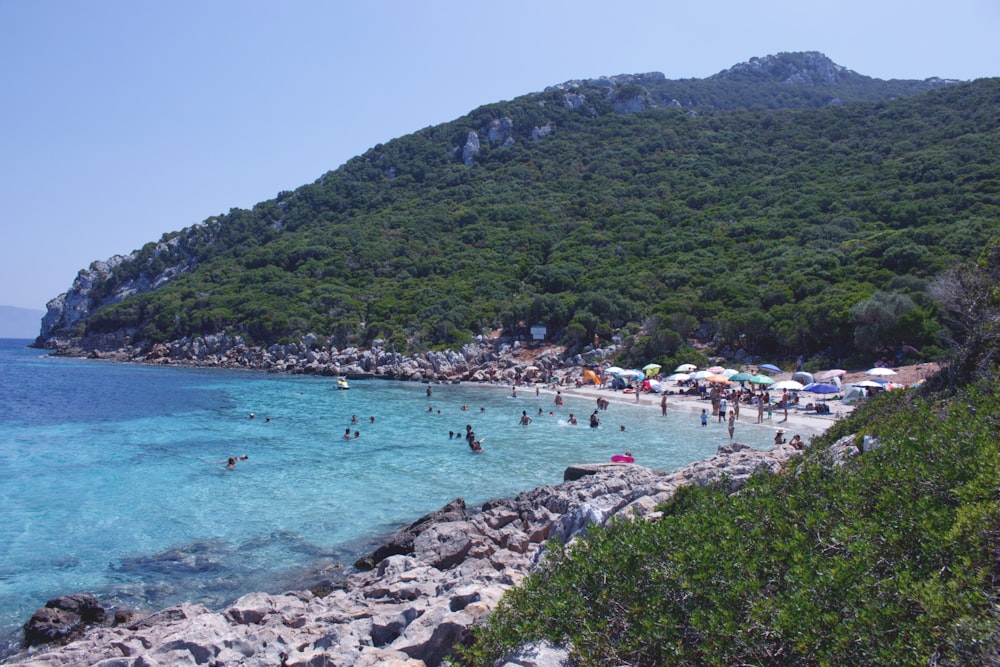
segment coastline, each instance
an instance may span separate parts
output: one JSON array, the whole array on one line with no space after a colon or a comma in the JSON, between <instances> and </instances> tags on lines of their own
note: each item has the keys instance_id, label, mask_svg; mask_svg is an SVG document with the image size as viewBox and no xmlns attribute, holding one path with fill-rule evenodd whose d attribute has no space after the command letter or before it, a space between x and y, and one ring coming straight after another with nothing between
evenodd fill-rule
<instances>
[{"instance_id":1,"label":"coastline","mask_svg":"<svg viewBox=\"0 0 1000 667\"><path fill-rule=\"evenodd\" d=\"M673 471L657 471L637 465L600 463L572 466L581 478L520 493L513 497L488 502L478 509L468 512L459 498L445 515L433 512L410 525L423 527L401 549L374 563L371 570L354 572L322 594L302 590L279 594L250 593L220 611L187 602L142 617L124 618L112 625L96 625L65 646L40 647L14 657L7 664L61 666L87 665L107 659L121 665L193 664L205 656L218 664L348 665L360 664L437 665L490 613L504 593L543 560L546 542L554 536L566 542L586 533L589 525L606 523L613 515L655 519L657 505L668 499L680 486L726 480L734 492L752 475L764 471L775 474L796 451L785 445L763 451L736 442L718 447L717 454ZM556 391L595 399L599 396L618 403L635 402L633 396L597 388L538 388L553 396ZM705 401L680 397L668 409L697 413ZM652 396L640 397L640 405L651 410L660 408Z\"/></svg>"},{"instance_id":2,"label":"coastline","mask_svg":"<svg viewBox=\"0 0 1000 667\"><path fill-rule=\"evenodd\" d=\"M547 541L555 536L566 543L586 533L588 526L605 523L613 516L655 518L657 505L670 498L679 486L725 481L734 492L752 475L764 471L776 473L795 450L785 445L766 452L737 444L720 446L718 454L668 474L631 464L601 464L591 467L582 478L485 504L479 512L467 512L458 503L447 514L423 523L407 550L387 556L368 571L356 572L325 596L302 590L274 595L252 592L221 611L186 602L139 619L123 619L120 624L92 626L80 637L62 646L45 647L20 654L7 664L69 667L111 661L117 665L203 664L252 665L364 665L387 664L414 667L439 665L496 606L503 594L543 560Z\"/></svg>"},{"instance_id":3,"label":"coastline","mask_svg":"<svg viewBox=\"0 0 1000 667\"><path fill-rule=\"evenodd\" d=\"M342 637L348 643L371 644L375 649L361 653L389 657L401 664L436 664L414 655L432 656L443 648L428 648L430 640L416 639L410 625L441 605L440 595L428 596L427 589L454 591L455 587L465 587L460 603L448 597L447 606L475 612L458 622L444 611L434 611L437 620L420 625L422 635L434 635L442 625L460 634L489 614L501 594L540 561L547 539L572 525L568 539L584 532L589 524L602 524L613 514L653 517L655 505L669 497L675 480L705 484L703 471L721 469L728 476L745 476L764 467L775 473L783 461L795 453L787 447L748 451L737 442L719 447L719 454L672 472L655 471L636 466L593 465L592 475L577 486L533 489L510 498L487 502L482 511L462 519L463 528L434 526L419 555L396 554L377 566L375 573L353 573L330 594L340 600L331 608L324 598L304 590L281 595L249 594L219 612L185 603L112 628L94 628L71 649L35 653L19 664L72 665L92 664L98 649L87 641L119 643L133 653L106 657L128 659L120 664L161 664L144 658L162 650L167 638L195 636L209 654L221 656L234 634L246 638L245 650L258 656L278 635L257 634L240 626L277 623L310 629L296 641L314 640L317 633ZM599 387L531 384L517 386L526 394L534 389L551 397L557 392L594 401L601 398L620 404L636 404L645 410L659 411L659 394L634 395ZM768 425L802 435L806 440L827 430L837 418L790 410L787 423L777 411ZM710 404L704 399L668 394L668 411L694 416ZM395 604L414 603L401 609L406 620L374 629L374 619ZM474 385L509 391L514 383L474 381L439 376L424 382ZM566 492L585 497L581 504L560 513L552 509L567 504ZM461 532L490 537L491 545L469 543L467 550ZM335 645L315 647L311 659L343 649L340 639ZM619 494L609 510L602 505L612 494L608 487L630 499L626 503ZM324 664L375 664L354 661L359 655ZM556 375L568 377L578 366L561 369ZM756 415L744 412L741 422L756 421ZM272 664L265 661L232 662L232 664ZM495 583L493 571L500 572L501 583ZM504 529L520 523L516 533ZM391 589L406 583L405 591ZM329 629L346 625L344 632ZM443 558L441 548L452 550ZM374 374L377 379L398 379ZM291 660L284 664L310 664ZM853 406L842 406L845 415ZM605 489L596 495L592 488Z\"/></svg>"}]
</instances>

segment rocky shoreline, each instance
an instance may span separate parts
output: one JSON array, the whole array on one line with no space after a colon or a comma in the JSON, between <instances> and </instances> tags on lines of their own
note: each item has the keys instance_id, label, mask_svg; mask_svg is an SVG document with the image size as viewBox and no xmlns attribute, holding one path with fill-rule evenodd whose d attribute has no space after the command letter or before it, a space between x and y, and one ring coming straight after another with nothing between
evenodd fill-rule
<instances>
[{"instance_id":1,"label":"rocky shoreline","mask_svg":"<svg viewBox=\"0 0 1000 667\"><path fill-rule=\"evenodd\" d=\"M670 498L679 486L724 483L734 492L753 474L777 473L796 450L786 445L763 451L738 443L720 446L717 455L669 473L629 464L598 464L569 467L561 484L536 489L471 510L460 499L414 523L359 563L362 568L324 596L303 590L276 595L256 593L243 596L223 610L213 611L199 604L183 603L139 619L122 616L110 622L94 611L86 596L75 596L68 605L57 603L36 613L36 631L60 622L75 633L73 641L61 646L36 646L14 657L8 664L65 667L89 665L108 667L153 667L161 665L268 665L307 666L364 665L433 666L441 664L482 623L503 595L544 559L546 542L554 537L567 542L584 535L590 525L603 525L612 517L655 520L657 505ZM543 652L549 665L566 664L559 648L530 646L505 661L509 665L537 665ZM849 437L832 446L835 461L859 453Z\"/></svg>"},{"instance_id":2,"label":"rocky shoreline","mask_svg":"<svg viewBox=\"0 0 1000 667\"><path fill-rule=\"evenodd\" d=\"M615 344L597 348L588 346L579 351L565 353L512 339L491 339L482 335L458 350L432 351L406 356L385 345L385 341L375 340L369 349L335 347L332 340L309 334L297 342L263 347L250 345L240 336L230 336L225 333L164 343L133 345L126 335L93 336L83 339L53 337L39 338L33 343L34 347L51 350L55 355L108 360L112 361L203 368L227 368L282 373L437 382L513 382L524 377L528 366L535 366L534 378L567 379L571 374L614 355L620 349Z\"/></svg>"}]
</instances>

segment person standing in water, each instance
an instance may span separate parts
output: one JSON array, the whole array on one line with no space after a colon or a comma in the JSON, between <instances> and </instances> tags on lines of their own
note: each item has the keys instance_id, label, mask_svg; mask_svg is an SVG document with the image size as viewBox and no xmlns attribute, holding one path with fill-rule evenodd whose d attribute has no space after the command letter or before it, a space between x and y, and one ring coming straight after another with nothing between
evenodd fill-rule
<instances>
[{"instance_id":1,"label":"person standing in water","mask_svg":"<svg viewBox=\"0 0 1000 667\"><path fill-rule=\"evenodd\" d=\"M526 413L526 411L522 411L522 415L519 421L519 425L526 426L531 423L532 419Z\"/></svg>"},{"instance_id":2,"label":"person standing in water","mask_svg":"<svg viewBox=\"0 0 1000 667\"><path fill-rule=\"evenodd\" d=\"M597 428L600 422L598 412L596 409L591 415L589 421L589 426L592 428Z\"/></svg>"}]
</instances>

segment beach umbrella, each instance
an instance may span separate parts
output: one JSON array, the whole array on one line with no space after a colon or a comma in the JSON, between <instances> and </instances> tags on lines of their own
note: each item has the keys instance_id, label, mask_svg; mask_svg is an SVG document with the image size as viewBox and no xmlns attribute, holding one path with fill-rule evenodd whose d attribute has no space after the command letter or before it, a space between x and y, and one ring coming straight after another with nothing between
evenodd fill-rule
<instances>
[{"instance_id":1,"label":"beach umbrella","mask_svg":"<svg viewBox=\"0 0 1000 667\"><path fill-rule=\"evenodd\" d=\"M662 384L658 381L654 380L650 380L648 383L650 390L655 393L661 393L663 390Z\"/></svg>"},{"instance_id":2,"label":"beach umbrella","mask_svg":"<svg viewBox=\"0 0 1000 667\"><path fill-rule=\"evenodd\" d=\"M605 369L606 373L614 375L619 375L623 373L624 369L616 366L612 366Z\"/></svg>"},{"instance_id":3,"label":"beach umbrella","mask_svg":"<svg viewBox=\"0 0 1000 667\"><path fill-rule=\"evenodd\" d=\"M728 368L730 369L725 369L721 374L727 376L725 377L730 378L733 376L738 374L740 372L735 369Z\"/></svg>"},{"instance_id":4,"label":"beach umbrella","mask_svg":"<svg viewBox=\"0 0 1000 667\"><path fill-rule=\"evenodd\" d=\"M785 380L774 383L772 386L773 389L798 391L803 389L804 385L802 383L792 380Z\"/></svg>"},{"instance_id":5,"label":"beach umbrella","mask_svg":"<svg viewBox=\"0 0 1000 667\"><path fill-rule=\"evenodd\" d=\"M662 365L650 363L643 367L642 371L645 371L646 377L650 377L655 375L661 371Z\"/></svg>"},{"instance_id":6,"label":"beach umbrella","mask_svg":"<svg viewBox=\"0 0 1000 667\"><path fill-rule=\"evenodd\" d=\"M771 378L765 375L757 375L750 378L749 381L751 384L768 385L774 384L775 381Z\"/></svg>"},{"instance_id":7,"label":"beach umbrella","mask_svg":"<svg viewBox=\"0 0 1000 667\"><path fill-rule=\"evenodd\" d=\"M841 369L832 369L819 374L817 377L818 380L827 380L835 378L840 377L846 374L846 371Z\"/></svg>"},{"instance_id":8,"label":"beach umbrella","mask_svg":"<svg viewBox=\"0 0 1000 667\"><path fill-rule=\"evenodd\" d=\"M729 376L729 380L732 382L743 382L750 381L754 377L752 374L745 372L741 372L734 375Z\"/></svg>"},{"instance_id":9,"label":"beach umbrella","mask_svg":"<svg viewBox=\"0 0 1000 667\"><path fill-rule=\"evenodd\" d=\"M826 383L812 383L803 387L803 391L820 394L830 394L837 393L841 390L834 385Z\"/></svg>"},{"instance_id":10,"label":"beach umbrella","mask_svg":"<svg viewBox=\"0 0 1000 667\"><path fill-rule=\"evenodd\" d=\"M697 366L693 364L688 363L682 364L675 368L675 372L689 373L697 370Z\"/></svg>"},{"instance_id":11,"label":"beach umbrella","mask_svg":"<svg viewBox=\"0 0 1000 667\"><path fill-rule=\"evenodd\" d=\"M645 373L643 371L636 369L621 371L620 375L627 378L642 379L646 377Z\"/></svg>"},{"instance_id":12,"label":"beach umbrella","mask_svg":"<svg viewBox=\"0 0 1000 667\"><path fill-rule=\"evenodd\" d=\"M706 370L697 371L691 374L691 379L698 380L703 380L708 378L712 373Z\"/></svg>"},{"instance_id":13,"label":"beach umbrella","mask_svg":"<svg viewBox=\"0 0 1000 667\"><path fill-rule=\"evenodd\" d=\"M783 373L782 369L774 365L770 364L763 364L758 367L759 369L771 371L777 373Z\"/></svg>"},{"instance_id":14,"label":"beach umbrella","mask_svg":"<svg viewBox=\"0 0 1000 667\"><path fill-rule=\"evenodd\" d=\"M858 382L854 383L851 385L857 387L874 388L883 388L883 385L881 383L871 380L865 380Z\"/></svg>"},{"instance_id":15,"label":"beach umbrella","mask_svg":"<svg viewBox=\"0 0 1000 667\"><path fill-rule=\"evenodd\" d=\"M712 373L716 374L720 374L725 370L723 367L719 366L713 366L706 369L707 370Z\"/></svg>"},{"instance_id":16,"label":"beach umbrella","mask_svg":"<svg viewBox=\"0 0 1000 667\"><path fill-rule=\"evenodd\" d=\"M674 373L666 378L667 381L671 381L680 382L687 381L691 379L690 375L686 373Z\"/></svg>"},{"instance_id":17,"label":"beach umbrella","mask_svg":"<svg viewBox=\"0 0 1000 667\"><path fill-rule=\"evenodd\" d=\"M708 376L705 379L706 381L715 383L730 384L731 380L724 375L716 373Z\"/></svg>"},{"instance_id":18,"label":"beach umbrella","mask_svg":"<svg viewBox=\"0 0 1000 667\"><path fill-rule=\"evenodd\" d=\"M890 368L882 367L876 367L866 371L866 375L881 376L890 376L898 374Z\"/></svg>"}]
</instances>

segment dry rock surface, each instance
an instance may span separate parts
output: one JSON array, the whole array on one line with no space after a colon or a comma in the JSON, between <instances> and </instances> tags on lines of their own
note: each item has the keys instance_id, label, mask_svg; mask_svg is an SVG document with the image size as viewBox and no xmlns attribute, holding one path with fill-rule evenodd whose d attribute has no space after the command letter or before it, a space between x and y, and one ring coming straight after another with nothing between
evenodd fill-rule
<instances>
[{"instance_id":1,"label":"dry rock surface","mask_svg":"<svg viewBox=\"0 0 1000 667\"><path fill-rule=\"evenodd\" d=\"M244 596L222 611L187 602L139 619L118 619L115 625L99 623L77 631L77 638L62 646L35 646L15 657L11 664L47 666L153 667L166 665L313 666L367 665L436 666L453 654L455 646L468 639L474 626L483 622L504 593L541 562L547 540L555 536L566 542L583 535L591 525L605 523L613 516L646 519L656 518L656 505L670 498L678 487L690 484L705 485L724 479L735 491L754 473L775 473L796 450L784 445L763 452L737 442L722 446L715 456L670 473L629 464L600 464L568 468L564 483L532 490L511 498L490 502L473 512L459 499L400 532L389 544L358 562L359 570L336 589L323 597L304 590L276 595L257 593ZM508 664L536 664L539 650L549 655L547 647L524 647L522 655L509 657ZM844 458L858 452L851 440L839 444ZM89 601L79 598L67 606L90 609ZM53 612L40 610L43 629ZM62 616L61 621L73 626L73 616Z\"/></svg>"}]
</instances>

